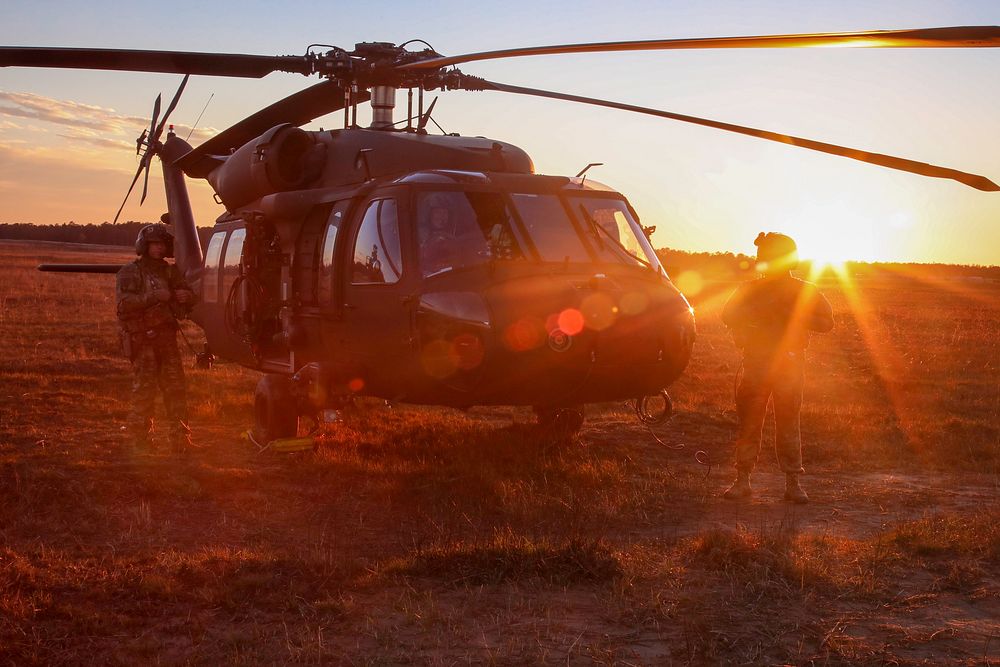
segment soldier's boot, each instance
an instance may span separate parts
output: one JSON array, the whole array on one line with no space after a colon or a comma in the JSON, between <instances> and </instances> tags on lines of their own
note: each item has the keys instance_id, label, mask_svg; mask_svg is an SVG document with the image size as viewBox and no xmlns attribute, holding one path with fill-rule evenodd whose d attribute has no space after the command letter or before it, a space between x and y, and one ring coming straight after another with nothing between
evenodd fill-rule
<instances>
[{"instance_id":1,"label":"soldier's boot","mask_svg":"<svg viewBox=\"0 0 1000 667\"><path fill-rule=\"evenodd\" d=\"M185 454L197 449L201 449L203 447L194 443L191 436L191 430L187 423L183 421L176 421L172 426L170 439L172 448L176 453Z\"/></svg>"},{"instance_id":2,"label":"soldier's boot","mask_svg":"<svg viewBox=\"0 0 1000 667\"><path fill-rule=\"evenodd\" d=\"M809 498L807 494L800 485L798 479L798 474L794 473L786 473L786 486L784 496L785 500L800 504L804 504L809 502Z\"/></svg>"},{"instance_id":3,"label":"soldier's boot","mask_svg":"<svg viewBox=\"0 0 1000 667\"><path fill-rule=\"evenodd\" d=\"M736 479L732 485L723 493L723 497L730 500L746 499L752 497L752 490L750 484L750 471L746 470L738 470Z\"/></svg>"}]
</instances>

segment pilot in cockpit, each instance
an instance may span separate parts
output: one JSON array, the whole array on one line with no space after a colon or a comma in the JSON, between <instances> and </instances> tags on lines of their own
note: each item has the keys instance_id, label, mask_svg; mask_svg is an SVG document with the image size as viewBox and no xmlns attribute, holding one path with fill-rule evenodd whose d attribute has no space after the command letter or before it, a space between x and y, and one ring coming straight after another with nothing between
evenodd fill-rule
<instances>
[{"instance_id":1,"label":"pilot in cockpit","mask_svg":"<svg viewBox=\"0 0 1000 667\"><path fill-rule=\"evenodd\" d=\"M428 197L423 203L418 228L418 233L420 244L420 256L422 272L426 276L454 266L458 260L460 246L456 231L456 216L447 198L439 193Z\"/></svg>"}]
</instances>

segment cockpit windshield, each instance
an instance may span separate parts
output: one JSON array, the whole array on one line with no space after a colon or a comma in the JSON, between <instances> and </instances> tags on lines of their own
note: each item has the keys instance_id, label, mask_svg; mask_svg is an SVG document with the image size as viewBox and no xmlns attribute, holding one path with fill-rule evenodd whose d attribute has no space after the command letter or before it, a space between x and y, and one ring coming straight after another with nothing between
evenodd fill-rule
<instances>
[{"instance_id":1,"label":"cockpit windshield","mask_svg":"<svg viewBox=\"0 0 1000 667\"><path fill-rule=\"evenodd\" d=\"M655 269L659 268L659 263L652 247L646 235L634 219L624 201L606 198L582 197L570 197L570 201L575 213L579 215L590 235L591 244L601 261L647 266Z\"/></svg>"},{"instance_id":2,"label":"cockpit windshield","mask_svg":"<svg viewBox=\"0 0 1000 667\"><path fill-rule=\"evenodd\" d=\"M537 254L537 258L545 262L614 263L660 269L660 265L647 237L623 200L605 197L547 194L509 193L514 212L510 210L506 194L502 192L455 190L425 191L416 193L417 236L421 271L424 277L498 261L522 261Z\"/></svg>"},{"instance_id":3,"label":"cockpit windshield","mask_svg":"<svg viewBox=\"0 0 1000 667\"><path fill-rule=\"evenodd\" d=\"M418 193L416 202L418 238L421 270L424 277L460 268L464 268L496 260L522 260L524 256L513 229L511 218L502 194L494 192L456 191L425 191Z\"/></svg>"}]
</instances>

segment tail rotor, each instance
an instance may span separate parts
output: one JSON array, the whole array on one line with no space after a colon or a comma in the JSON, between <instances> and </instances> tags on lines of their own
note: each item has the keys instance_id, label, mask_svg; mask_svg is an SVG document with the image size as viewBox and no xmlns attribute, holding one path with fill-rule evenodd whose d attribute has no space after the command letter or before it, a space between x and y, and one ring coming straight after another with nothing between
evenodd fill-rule
<instances>
[{"instance_id":1,"label":"tail rotor","mask_svg":"<svg viewBox=\"0 0 1000 667\"><path fill-rule=\"evenodd\" d=\"M140 176L144 174L144 181L140 204L144 203L148 190L149 171L153 156L157 155L161 146L159 139L166 125L169 116L175 108L190 76L186 74L161 119L160 117L161 95L158 95L154 103L149 130L144 129L142 133L136 140L136 154L142 156L130 186L114 219L115 224L118 220Z\"/></svg>"}]
</instances>

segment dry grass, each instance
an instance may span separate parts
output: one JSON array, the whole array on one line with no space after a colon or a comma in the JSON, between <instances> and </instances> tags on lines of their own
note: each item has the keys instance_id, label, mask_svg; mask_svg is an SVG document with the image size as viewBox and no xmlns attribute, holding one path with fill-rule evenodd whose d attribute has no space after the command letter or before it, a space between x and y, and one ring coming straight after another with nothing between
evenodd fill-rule
<instances>
[{"instance_id":1,"label":"dry grass","mask_svg":"<svg viewBox=\"0 0 1000 667\"><path fill-rule=\"evenodd\" d=\"M209 449L190 461L161 452L135 459L121 446L130 371L115 350L110 276L51 276L32 271L38 261L98 261L94 250L2 243L0 256L0 664L716 664L983 664L1000 662L1000 418L1000 285L975 284L960 292L911 279L862 285L853 312L844 291L829 287L841 325L833 335L815 340L803 426L812 505L795 508L780 502L780 476L765 449L754 503L728 504L717 497L727 477L736 353L713 314L719 300L696 294L701 336L689 371L673 390L678 415L659 437L684 449L664 449L619 405L592 406L582 435L570 443L552 443L530 428L530 411L518 409L435 410L362 402L324 435L317 453L261 456L237 437L247 425L255 374L231 365L189 373L196 435ZM712 468L694 463L694 450L704 450Z\"/></svg>"}]
</instances>

